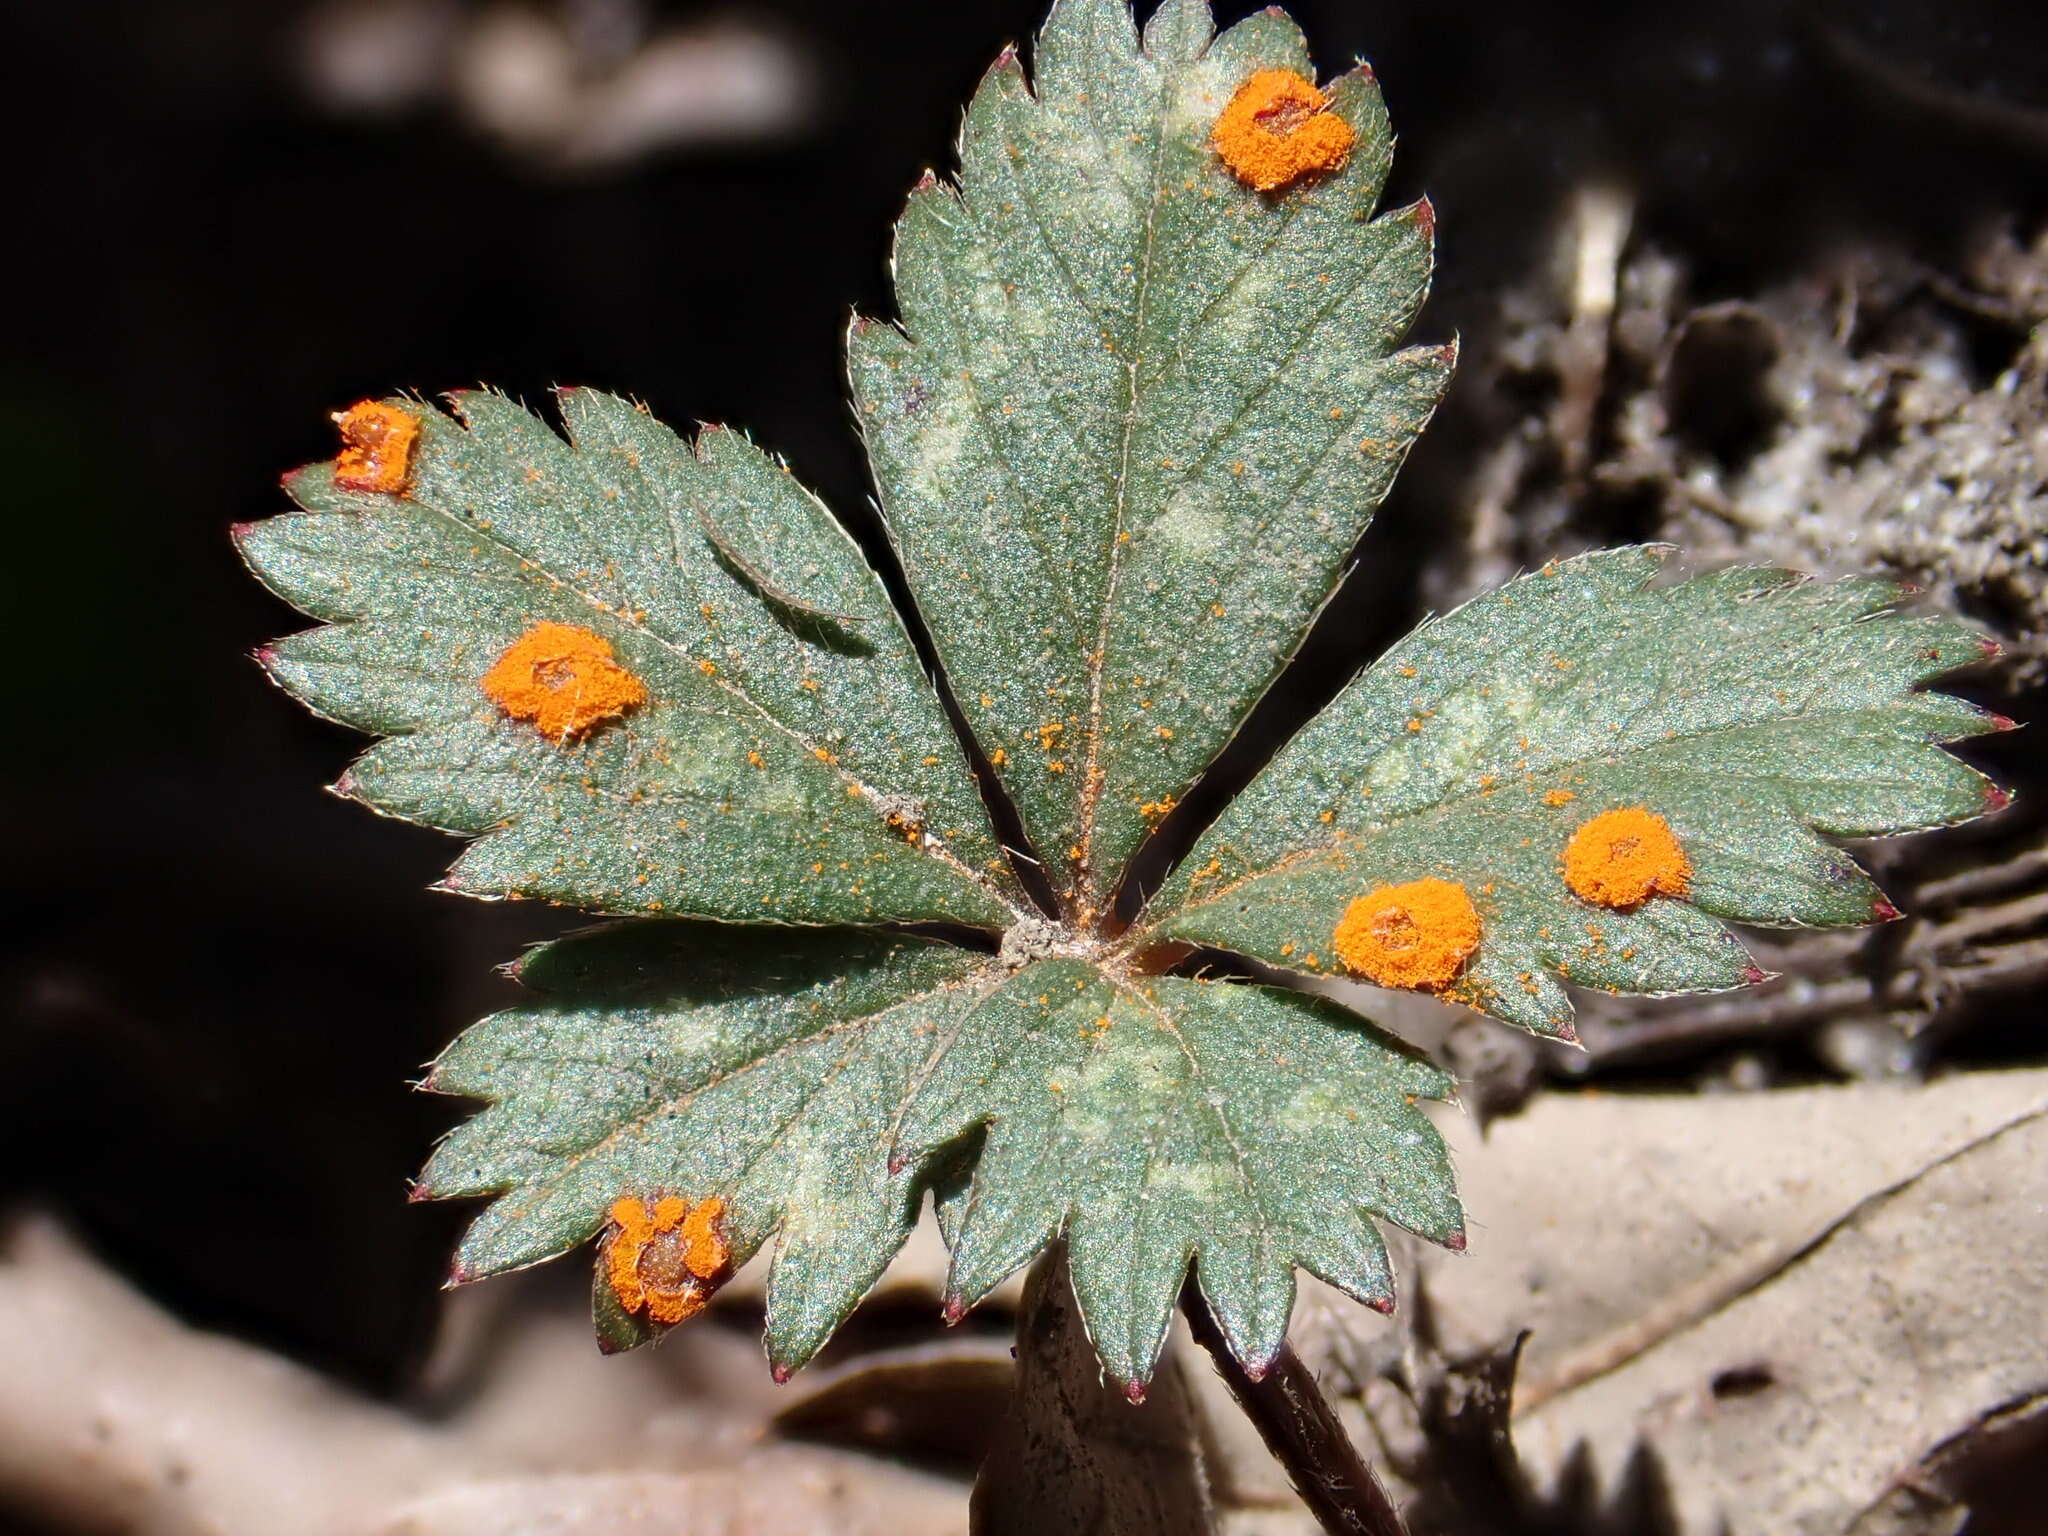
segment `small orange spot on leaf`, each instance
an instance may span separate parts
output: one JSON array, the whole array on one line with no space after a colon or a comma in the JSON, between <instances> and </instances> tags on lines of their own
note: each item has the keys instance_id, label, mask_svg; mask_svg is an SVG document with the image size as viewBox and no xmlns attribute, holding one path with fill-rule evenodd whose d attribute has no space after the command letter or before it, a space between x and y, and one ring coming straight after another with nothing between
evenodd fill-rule
<instances>
[{"instance_id":1,"label":"small orange spot on leaf","mask_svg":"<svg viewBox=\"0 0 2048 1536\"><path fill-rule=\"evenodd\" d=\"M1585 901L1622 910L1638 906L1654 894L1685 897L1694 869L1665 819L1641 806L1607 810L1578 827L1563 853L1563 876L1568 887Z\"/></svg>"},{"instance_id":2,"label":"small orange spot on leaf","mask_svg":"<svg viewBox=\"0 0 2048 1536\"><path fill-rule=\"evenodd\" d=\"M419 419L407 411L375 401L363 401L333 416L345 445L335 461L334 482L341 489L395 495L404 493L410 482L414 452L420 433Z\"/></svg>"},{"instance_id":3,"label":"small orange spot on leaf","mask_svg":"<svg viewBox=\"0 0 2048 1536\"><path fill-rule=\"evenodd\" d=\"M644 703L649 695L638 677L612 660L613 647L599 635L578 626L542 621L507 648L480 681L481 690L510 717L532 722L544 735L561 742L576 737Z\"/></svg>"},{"instance_id":4,"label":"small orange spot on leaf","mask_svg":"<svg viewBox=\"0 0 2048 1536\"><path fill-rule=\"evenodd\" d=\"M1332 944L1347 970L1385 986L1432 991L1447 987L1479 944L1480 918L1463 885L1433 876L1399 885L1378 887L1350 903L1336 927Z\"/></svg>"},{"instance_id":5,"label":"small orange spot on leaf","mask_svg":"<svg viewBox=\"0 0 2048 1536\"><path fill-rule=\"evenodd\" d=\"M720 1228L727 1204L717 1196L693 1203L672 1195L655 1200L652 1209L641 1198L625 1197L615 1201L610 1210L611 1229L602 1248L605 1274L617 1300L627 1312L664 1326L679 1323L703 1310L730 1272L732 1252Z\"/></svg>"},{"instance_id":6,"label":"small orange spot on leaf","mask_svg":"<svg viewBox=\"0 0 2048 1536\"><path fill-rule=\"evenodd\" d=\"M1356 142L1356 131L1341 117L1330 111L1330 99L1308 79L1292 70L1270 69L1255 72L1240 86L1213 126L1210 142L1232 174L1242 183L1261 192L1276 192L1306 177L1341 170Z\"/></svg>"}]
</instances>

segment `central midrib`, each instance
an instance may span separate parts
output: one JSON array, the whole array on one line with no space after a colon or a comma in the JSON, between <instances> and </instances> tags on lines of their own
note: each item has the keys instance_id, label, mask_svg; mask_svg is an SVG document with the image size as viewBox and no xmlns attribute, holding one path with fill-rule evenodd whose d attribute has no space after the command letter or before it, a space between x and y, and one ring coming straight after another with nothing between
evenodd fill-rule
<instances>
[{"instance_id":1,"label":"central midrib","mask_svg":"<svg viewBox=\"0 0 2048 1536\"><path fill-rule=\"evenodd\" d=\"M1166 137L1165 98L1173 83L1162 68L1159 110L1155 111L1150 174L1147 179L1143 247L1135 284L1131 345L1123 362L1127 384L1116 479L1114 513L1107 535L1107 573L1094 649L1086 660L1089 669L1090 689L1087 743L1079 805L1076 921L1083 926L1093 919L1100 886L1094 866L1093 841L1103 771L1101 761L1105 662L1121 567L1120 547L1128 504L1130 467L1138 415L1140 341L1144 331L1156 246L1161 173Z\"/></svg>"}]
</instances>

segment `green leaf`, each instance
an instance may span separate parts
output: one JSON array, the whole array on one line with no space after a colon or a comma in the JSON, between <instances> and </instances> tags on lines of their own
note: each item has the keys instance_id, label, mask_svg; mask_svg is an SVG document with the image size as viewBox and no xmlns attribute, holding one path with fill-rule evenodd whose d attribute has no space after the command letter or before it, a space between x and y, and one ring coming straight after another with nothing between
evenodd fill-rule
<instances>
[{"instance_id":1,"label":"green leaf","mask_svg":"<svg viewBox=\"0 0 2048 1536\"><path fill-rule=\"evenodd\" d=\"M1347 905L1371 889L1434 876L1463 884L1481 915L1480 945L1446 995L1538 1033L1570 1037L1572 1008L1559 981L1632 993L1665 994L1731 988L1763 976L1717 918L1766 925L1871 923L1891 910L1851 858L1816 835L1875 836L1966 821L2004 802L2001 793L1939 745L1992 728L1982 710L1915 686L1986 655L1982 637L1954 621L1886 612L1899 590L1879 581L1810 582L1782 570L1734 569L1658 585L1662 549L1635 547L1554 564L1427 623L1358 677L1229 807L1155 899L1152 933L1228 949L1298 971L1342 971L1330 943ZM1590 905L1566 888L1559 861L1574 830L1600 811L1639 805L1667 819L1693 868L1688 900L1655 896L1631 911Z\"/></svg>"},{"instance_id":2,"label":"green leaf","mask_svg":"<svg viewBox=\"0 0 2048 1536\"><path fill-rule=\"evenodd\" d=\"M902 328L856 321L849 366L891 531L963 710L1048 863L1061 915L1029 915L948 719L877 576L825 510L741 436L709 428L688 444L624 400L565 391L567 438L495 394L456 396L458 420L411 401L421 436L395 492L351 492L322 464L286 482L303 511L237 533L258 576L325 625L264 652L272 676L323 714L383 736L340 786L379 810L474 836L448 884L646 916L541 948L520 969L536 999L473 1026L437 1062L428 1086L490 1105L439 1147L419 1194L494 1197L461 1244L457 1280L533 1264L598 1235L620 1197L716 1199L737 1262L773 1243L766 1334L778 1374L807 1361L883 1270L929 1190L953 1255L948 1310L965 1308L1059 1237L1103 1365L1134 1388L1152 1373L1189 1266L1233 1349L1256 1372L1281 1346L1299 1265L1377 1306L1392 1305L1381 1219L1454 1246L1464 1229L1443 1145L1420 1106L1450 1079L1327 1001L1278 988L1150 974L1192 943L1234 950L1285 971L1332 972L1339 919L1368 891L1430 878L1462 885L1477 913L1445 907L1461 948L1446 994L1543 1034L1570 1034L1565 982L1652 993L1731 987L1761 975L1721 922L1848 924L1891 912L1851 859L1825 841L1964 821L2003 797L1941 749L1989 717L1917 686L1982 654L1965 626L1891 612L1894 588L1744 569L1660 584L1658 550L1621 550L1551 566L1428 624L1362 675L1229 806L1129 934L1100 921L1129 854L1226 741L1296 647L1447 380L1450 349L1395 350L1428 286L1433 218L1427 204L1375 219L1393 141L1369 70L1330 82L1331 110L1357 133L1347 164L1266 194L1241 186L1210 145L1216 117L1256 70L1311 71L1299 33L1275 10L1216 35L1202 0L1165 0L1139 38L1123 0L1057 0L1029 84L1006 53L968 111L959 186L922 184L898 232ZM1667 890L1624 910L1588 904L1565 884L1561 854L1588 819L1637 806L1663 817L1686 857ZM585 632L532 665L527 689L601 686L611 708L553 726L486 676L543 623ZM627 1310L600 1267L592 1304L602 1346L629 1349L661 1330ZM993 957L878 926L933 921L1007 928Z\"/></svg>"},{"instance_id":3,"label":"green leaf","mask_svg":"<svg viewBox=\"0 0 2048 1536\"><path fill-rule=\"evenodd\" d=\"M519 974L544 1000L491 1016L462 1035L434 1065L428 1088L490 1101L491 1107L451 1133L420 1180L419 1196L499 1195L470 1228L457 1254L454 1278L470 1280L550 1259L597 1234L620 1196L724 1197L735 1265L775 1238L768 1294L768 1348L778 1372L801 1366L859 1301L909 1234L922 1190L917 1166L891 1166L892 1127L933 1042L1008 976L987 957L913 939L842 930L812 932L639 920L553 943L529 955ZM623 1314L600 1279L597 1309L603 1339L616 1349L646 1337L645 1325Z\"/></svg>"},{"instance_id":4,"label":"green leaf","mask_svg":"<svg viewBox=\"0 0 2048 1536\"><path fill-rule=\"evenodd\" d=\"M1209 145L1211 127L1240 84L1262 67L1314 74L1300 33L1281 12L1265 11L1216 38L1200 0L1166 0L1139 41L1125 0L1058 0L1034 51L1035 94L1014 54L1003 55L975 95L962 133L960 186L928 180L913 194L897 234L896 277L903 329L860 320L849 338L851 377L882 496L910 580L970 725L994 759L1055 882L1088 914L1158 815L1197 776L1292 653L1441 393L1453 358L1449 347L1393 352L1427 291L1434 217L1427 203L1372 221L1393 146L1376 82L1363 66L1329 84L1334 109L1358 132L1343 171L1269 195L1239 184Z\"/></svg>"},{"instance_id":5,"label":"green leaf","mask_svg":"<svg viewBox=\"0 0 2048 1536\"><path fill-rule=\"evenodd\" d=\"M1326 1002L1273 989L1167 978L1126 978L1077 960L1045 960L960 1018L957 1034L931 1068L898 1133L905 1155L942 1146L985 1124L988 1132L970 1184L941 1199L953 1253L951 1308L970 1306L1064 1232L1077 1298L1106 1369L1123 1382L1143 1384L1153 1371L1191 1255L1203 1293L1239 1356L1256 1371L1280 1348L1293 1302L1295 1264L1385 1310L1394 1297L1385 1248L1371 1218L1386 1217L1436 1242L1462 1243L1462 1222L1444 1146L1416 1100L1448 1095L1448 1077Z\"/></svg>"},{"instance_id":6,"label":"green leaf","mask_svg":"<svg viewBox=\"0 0 2048 1536\"><path fill-rule=\"evenodd\" d=\"M261 656L274 679L325 716L390 738L356 763L338 788L385 813L477 837L447 877L449 887L481 895L526 895L602 911L675 913L787 922L949 919L988 925L1007 917L1015 889L960 747L876 576L829 514L778 464L733 432L706 428L693 448L632 404L594 391L563 391L560 405L573 445L503 396L482 392L453 397L463 424L415 402L388 401L417 415L421 430L409 490L403 497L342 490L327 463L291 475L286 488L306 511L237 530L243 556L277 594L330 625L280 641ZM542 620L596 632L649 692L646 704L577 738L561 742L494 705L479 683L506 648Z\"/></svg>"}]
</instances>

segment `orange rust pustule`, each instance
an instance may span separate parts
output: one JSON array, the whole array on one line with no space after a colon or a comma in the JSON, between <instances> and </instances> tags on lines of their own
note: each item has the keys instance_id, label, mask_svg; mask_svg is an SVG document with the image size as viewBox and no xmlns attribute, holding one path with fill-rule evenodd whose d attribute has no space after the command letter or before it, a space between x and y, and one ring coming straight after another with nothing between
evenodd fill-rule
<instances>
[{"instance_id":1,"label":"orange rust pustule","mask_svg":"<svg viewBox=\"0 0 2048 1536\"><path fill-rule=\"evenodd\" d=\"M614 1202L609 1213L613 1229L605 1242L604 1261L607 1280L625 1311L661 1325L675 1325L702 1311L730 1271L731 1251L720 1230L726 1201L715 1196L693 1204L675 1195L658 1199L651 1210L639 1197L624 1197Z\"/></svg>"},{"instance_id":2,"label":"orange rust pustule","mask_svg":"<svg viewBox=\"0 0 2048 1536\"><path fill-rule=\"evenodd\" d=\"M1638 906L1654 894L1681 897L1687 895L1694 868L1665 819L1642 806L1606 810L1580 826L1567 844L1562 859L1564 881L1571 890L1587 902L1622 910Z\"/></svg>"},{"instance_id":3,"label":"orange rust pustule","mask_svg":"<svg viewBox=\"0 0 2048 1536\"><path fill-rule=\"evenodd\" d=\"M415 415L394 406L366 400L333 415L344 445L334 464L334 484L341 489L392 495L404 494L410 484L415 449L420 435L420 423Z\"/></svg>"},{"instance_id":4,"label":"orange rust pustule","mask_svg":"<svg viewBox=\"0 0 2048 1536\"><path fill-rule=\"evenodd\" d=\"M533 722L543 734L558 741L573 738L646 702L647 689L635 675L613 660L613 647L599 635L581 627L546 621L537 623L507 649L479 682L483 692L511 717Z\"/></svg>"},{"instance_id":5,"label":"orange rust pustule","mask_svg":"<svg viewBox=\"0 0 2048 1536\"><path fill-rule=\"evenodd\" d=\"M1211 144L1238 181L1263 193L1280 190L1307 176L1336 172L1345 165L1358 137L1349 123L1330 110L1330 98L1306 77L1287 69L1269 69L1256 72L1241 85L1212 127Z\"/></svg>"},{"instance_id":6,"label":"orange rust pustule","mask_svg":"<svg viewBox=\"0 0 2048 1536\"><path fill-rule=\"evenodd\" d=\"M1431 991L1448 986L1480 943L1481 921L1463 885L1433 876L1398 885L1378 887L1350 903L1333 932L1333 949L1349 971L1384 986Z\"/></svg>"}]
</instances>

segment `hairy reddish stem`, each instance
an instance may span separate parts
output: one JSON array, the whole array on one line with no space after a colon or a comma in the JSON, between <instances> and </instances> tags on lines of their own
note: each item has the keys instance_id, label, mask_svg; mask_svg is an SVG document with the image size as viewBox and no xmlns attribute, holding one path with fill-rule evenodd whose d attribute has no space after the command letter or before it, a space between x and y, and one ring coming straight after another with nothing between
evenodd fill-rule
<instances>
[{"instance_id":1,"label":"hairy reddish stem","mask_svg":"<svg viewBox=\"0 0 2048 1536\"><path fill-rule=\"evenodd\" d=\"M1408 1536L1408 1528L1383 1485L1359 1453L1308 1369L1287 1343L1256 1378L1236 1358L1191 1278L1183 1289L1180 1306L1195 1339L1200 1343L1323 1530L1335 1536Z\"/></svg>"}]
</instances>

